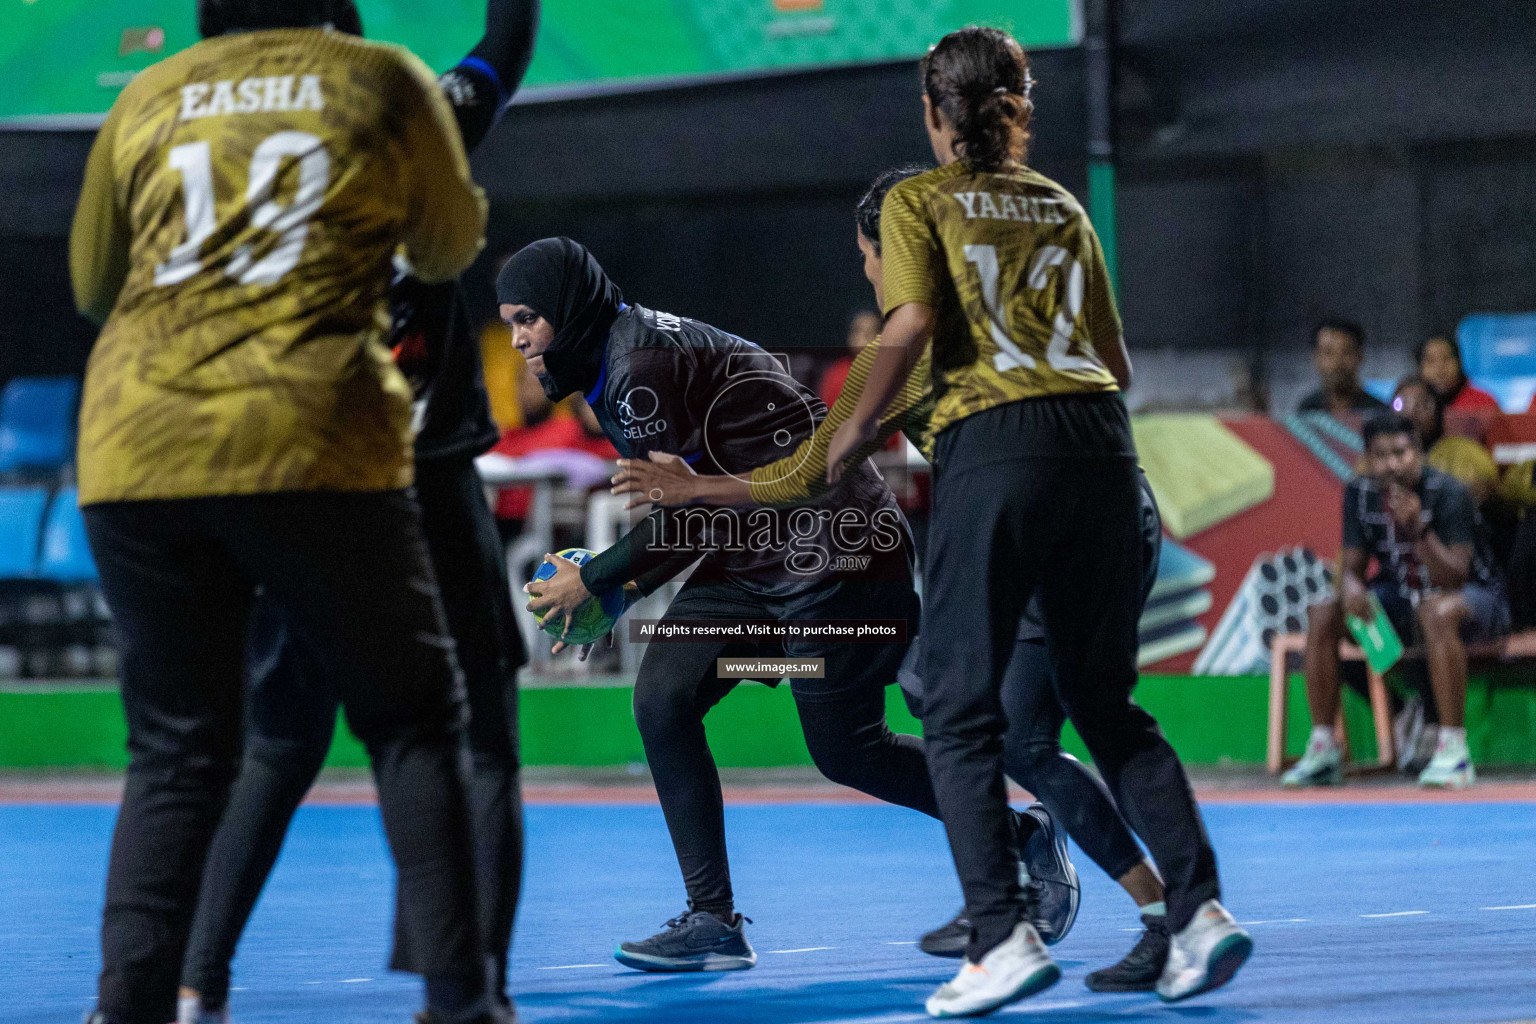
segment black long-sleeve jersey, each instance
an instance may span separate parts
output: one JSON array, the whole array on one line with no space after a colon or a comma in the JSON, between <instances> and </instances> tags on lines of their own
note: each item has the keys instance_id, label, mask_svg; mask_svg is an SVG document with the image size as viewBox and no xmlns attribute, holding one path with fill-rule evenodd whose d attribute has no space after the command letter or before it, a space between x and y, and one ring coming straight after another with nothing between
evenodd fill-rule
<instances>
[{"instance_id":1,"label":"black long-sleeve jersey","mask_svg":"<svg viewBox=\"0 0 1536 1024\"><path fill-rule=\"evenodd\" d=\"M601 375L587 398L608 438L624 457L645 458L653 451L683 455L700 473L746 476L755 468L779 460L809 436L826 413L824 404L760 346L697 321L633 305L624 307L608 334ZM702 554L700 571L717 572L755 593L787 594L840 574L866 575L892 563L884 556L909 550L909 530L890 489L868 461L851 472L813 504L781 510L759 507L734 509L706 506L656 510L620 542L582 568L583 581L595 594L634 579L659 583L658 566L680 569Z\"/></svg>"},{"instance_id":2,"label":"black long-sleeve jersey","mask_svg":"<svg viewBox=\"0 0 1536 1024\"><path fill-rule=\"evenodd\" d=\"M458 280L430 286L402 272L392 284L390 295L391 330L390 344L415 393L415 453L417 461L480 455L494 445L500 436L490 411L476 326ZM439 81L452 106L467 152L472 152L485 137L519 85L531 57L539 6L537 0L490 0L487 35L461 63L440 76Z\"/></svg>"}]
</instances>

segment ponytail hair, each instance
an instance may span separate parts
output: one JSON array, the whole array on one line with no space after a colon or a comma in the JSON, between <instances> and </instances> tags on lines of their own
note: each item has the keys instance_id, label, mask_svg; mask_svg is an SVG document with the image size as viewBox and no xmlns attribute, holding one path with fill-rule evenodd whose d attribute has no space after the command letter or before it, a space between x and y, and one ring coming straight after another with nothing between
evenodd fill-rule
<instances>
[{"instance_id":1,"label":"ponytail hair","mask_svg":"<svg viewBox=\"0 0 1536 1024\"><path fill-rule=\"evenodd\" d=\"M956 153L976 171L988 172L1025 159L1033 104L1030 95L1033 84L1026 55L1020 44L1005 32L991 28L967 27L944 36L921 61L920 68L923 88L933 106L941 112L956 132Z\"/></svg>"}]
</instances>

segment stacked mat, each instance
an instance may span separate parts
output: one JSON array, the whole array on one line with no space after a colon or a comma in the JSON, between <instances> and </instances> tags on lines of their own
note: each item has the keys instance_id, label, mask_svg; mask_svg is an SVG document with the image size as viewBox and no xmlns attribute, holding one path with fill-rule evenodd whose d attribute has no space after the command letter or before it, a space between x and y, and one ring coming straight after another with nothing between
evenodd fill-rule
<instances>
[{"instance_id":1,"label":"stacked mat","mask_svg":"<svg viewBox=\"0 0 1536 1024\"><path fill-rule=\"evenodd\" d=\"M1305 632L1308 608L1331 597L1333 588L1330 570L1312 551L1300 547L1259 555L1217 625L1211 639L1193 665L1195 675L1247 675L1267 672L1271 644L1276 634Z\"/></svg>"},{"instance_id":2,"label":"stacked mat","mask_svg":"<svg viewBox=\"0 0 1536 1024\"><path fill-rule=\"evenodd\" d=\"M1206 641L1207 631L1195 619L1212 607L1212 596L1206 587L1215 577L1215 569L1211 562L1169 540L1164 541L1156 580L1139 623L1139 665L1144 666L1199 648Z\"/></svg>"},{"instance_id":3,"label":"stacked mat","mask_svg":"<svg viewBox=\"0 0 1536 1024\"><path fill-rule=\"evenodd\" d=\"M1205 414L1155 414L1134 417L1133 428L1137 452L1160 506L1165 527L1171 536L1182 540L1218 524L1269 499L1274 494L1275 472L1270 462L1213 416Z\"/></svg>"}]
</instances>

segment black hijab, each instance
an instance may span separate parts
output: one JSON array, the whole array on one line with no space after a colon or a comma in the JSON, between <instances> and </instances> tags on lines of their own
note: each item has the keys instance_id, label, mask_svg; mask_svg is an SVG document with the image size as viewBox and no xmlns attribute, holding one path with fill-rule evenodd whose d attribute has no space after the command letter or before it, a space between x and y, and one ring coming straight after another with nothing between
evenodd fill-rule
<instances>
[{"instance_id":1,"label":"black hijab","mask_svg":"<svg viewBox=\"0 0 1536 1024\"><path fill-rule=\"evenodd\" d=\"M585 247L565 237L544 239L530 244L511 256L496 278L497 303L527 306L549 321L555 331L552 343L543 355L546 372L538 377L547 396L554 402L574 392L588 392L597 384L601 371L607 336L622 307L622 294Z\"/></svg>"}]
</instances>

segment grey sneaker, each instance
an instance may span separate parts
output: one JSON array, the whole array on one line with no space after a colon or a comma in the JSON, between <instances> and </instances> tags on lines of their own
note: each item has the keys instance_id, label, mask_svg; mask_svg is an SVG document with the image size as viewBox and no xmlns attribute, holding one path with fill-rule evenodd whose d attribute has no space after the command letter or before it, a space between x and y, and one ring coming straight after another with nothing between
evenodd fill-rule
<instances>
[{"instance_id":1,"label":"grey sneaker","mask_svg":"<svg viewBox=\"0 0 1536 1024\"><path fill-rule=\"evenodd\" d=\"M688 972L744 970L755 966L757 956L744 935L744 924L750 920L738 914L731 925L726 924L709 912L691 911L666 922L662 931L643 941L621 943L614 955L616 960L628 967L647 972Z\"/></svg>"},{"instance_id":2,"label":"grey sneaker","mask_svg":"<svg viewBox=\"0 0 1536 1024\"><path fill-rule=\"evenodd\" d=\"M1407 699L1402 709L1393 718L1393 732L1396 755L1396 768L1401 773L1409 772L1425 727L1423 702L1419 697L1413 696Z\"/></svg>"},{"instance_id":3,"label":"grey sneaker","mask_svg":"<svg viewBox=\"0 0 1536 1024\"><path fill-rule=\"evenodd\" d=\"M1410 757L1403 770L1409 774L1420 773L1430 762L1434 756L1438 746L1439 732L1438 725L1426 724L1420 732L1415 746Z\"/></svg>"}]
</instances>

